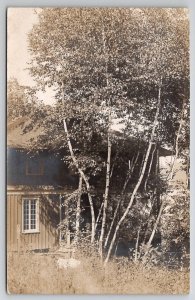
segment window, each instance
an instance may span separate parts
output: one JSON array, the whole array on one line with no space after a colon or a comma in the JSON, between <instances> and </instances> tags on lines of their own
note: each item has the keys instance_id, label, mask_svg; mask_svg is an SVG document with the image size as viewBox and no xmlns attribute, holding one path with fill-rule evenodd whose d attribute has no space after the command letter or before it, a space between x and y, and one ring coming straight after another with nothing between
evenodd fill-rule
<instances>
[{"instance_id":1,"label":"window","mask_svg":"<svg viewBox=\"0 0 195 300\"><path fill-rule=\"evenodd\" d=\"M23 224L23 233L30 233L39 232L39 199L37 198L24 198L23 201L22 206Z\"/></svg>"},{"instance_id":2,"label":"window","mask_svg":"<svg viewBox=\"0 0 195 300\"><path fill-rule=\"evenodd\" d=\"M30 158L29 160L29 157L26 161L26 175L43 175L44 171L43 165L43 161L38 158Z\"/></svg>"}]
</instances>

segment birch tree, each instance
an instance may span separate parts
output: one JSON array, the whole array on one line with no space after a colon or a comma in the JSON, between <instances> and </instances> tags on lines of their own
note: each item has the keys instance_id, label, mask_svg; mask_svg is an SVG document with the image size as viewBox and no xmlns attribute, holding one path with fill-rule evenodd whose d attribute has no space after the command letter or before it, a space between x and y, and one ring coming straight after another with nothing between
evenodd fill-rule
<instances>
[{"instance_id":1,"label":"birch tree","mask_svg":"<svg viewBox=\"0 0 195 300\"><path fill-rule=\"evenodd\" d=\"M189 72L188 49L189 45L187 16L185 9L59 9L50 8L42 10L39 14L39 21L29 35L29 48L32 58L30 65L30 71L37 83L37 88L44 90L48 86L56 90L56 105L52 108L43 121L45 132L39 139L56 149L67 148L70 154L66 159L71 164L75 166L87 189L91 209L92 225L92 240L94 239L97 222L93 211L94 199L90 197L91 187L90 179L97 174L104 172L104 196L99 204L103 211L99 245L101 256L104 239L107 233L106 244L110 244L106 262L109 258L118 233L132 206L138 191L145 181L145 187L149 189L150 168L152 167L152 147L157 141L160 147L173 146L175 134L177 130L177 118L182 109L182 93L187 94L184 88L189 80L188 76ZM115 227L111 221L109 226L114 231L112 237L107 225L112 216L108 215L108 208L112 208L113 204L109 199L110 193L113 187L111 183L111 169L113 148L116 143L116 138L111 132L111 122L113 118L120 118L126 120L126 128L128 139L138 139L142 141L146 150L142 165L136 172L136 179L127 181L131 196L121 205L121 198L115 206L121 206L122 215ZM107 149L107 157L103 160L100 154L102 147ZM114 168L120 167L122 157L117 157ZM118 207L114 216L114 220L118 214Z\"/></svg>"}]
</instances>

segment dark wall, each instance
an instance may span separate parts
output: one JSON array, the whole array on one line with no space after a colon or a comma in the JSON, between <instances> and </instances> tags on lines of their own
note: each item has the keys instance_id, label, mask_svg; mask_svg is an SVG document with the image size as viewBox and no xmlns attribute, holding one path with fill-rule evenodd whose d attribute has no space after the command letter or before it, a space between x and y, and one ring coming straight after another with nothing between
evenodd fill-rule
<instances>
[{"instance_id":1,"label":"dark wall","mask_svg":"<svg viewBox=\"0 0 195 300\"><path fill-rule=\"evenodd\" d=\"M58 187L62 186L77 186L78 182L78 178L72 173L61 159L62 157L53 154L46 151L42 151L38 154L33 154L23 150L8 148L7 157L7 185L26 185L30 186L45 185L47 186L50 185Z\"/></svg>"}]
</instances>

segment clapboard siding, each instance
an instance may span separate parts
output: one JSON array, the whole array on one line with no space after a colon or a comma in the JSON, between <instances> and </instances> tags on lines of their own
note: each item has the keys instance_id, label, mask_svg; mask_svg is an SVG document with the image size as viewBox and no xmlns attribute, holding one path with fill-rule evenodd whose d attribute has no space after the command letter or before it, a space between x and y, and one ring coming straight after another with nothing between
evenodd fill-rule
<instances>
[{"instance_id":1,"label":"clapboard siding","mask_svg":"<svg viewBox=\"0 0 195 300\"><path fill-rule=\"evenodd\" d=\"M8 252L10 250L11 244L11 213L10 204L10 200L8 200L7 203L7 241L9 241L9 243L7 243Z\"/></svg>"},{"instance_id":2,"label":"clapboard siding","mask_svg":"<svg viewBox=\"0 0 195 300\"><path fill-rule=\"evenodd\" d=\"M54 247L58 241L58 237L57 226L59 222L59 196L57 195L53 196L53 195L48 196L38 195L32 197L39 197L39 233L22 233L22 199L25 194L9 194L8 192L7 199L7 243L8 251L31 250L40 249L46 249ZM24 197L27 197L26 192Z\"/></svg>"}]
</instances>

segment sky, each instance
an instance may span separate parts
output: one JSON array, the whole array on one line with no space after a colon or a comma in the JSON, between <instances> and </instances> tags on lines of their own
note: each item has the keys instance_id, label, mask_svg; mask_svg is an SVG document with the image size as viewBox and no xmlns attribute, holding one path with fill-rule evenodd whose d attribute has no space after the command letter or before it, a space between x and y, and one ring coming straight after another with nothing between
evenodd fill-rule
<instances>
[{"instance_id":1,"label":"sky","mask_svg":"<svg viewBox=\"0 0 195 300\"><path fill-rule=\"evenodd\" d=\"M34 8L9 8L7 18L7 75L8 79L13 77L16 78L21 85L32 86L36 84L26 68L28 68L28 64L26 63L30 61L30 54L28 50L28 40L27 35L31 30L34 24L38 23L38 17L36 13ZM38 98L43 100L46 104L52 104L54 101L54 91L48 89L46 93L40 92L37 93ZM38 10L36 7L36 11Z\"/></svg>"}]
</instances>

